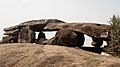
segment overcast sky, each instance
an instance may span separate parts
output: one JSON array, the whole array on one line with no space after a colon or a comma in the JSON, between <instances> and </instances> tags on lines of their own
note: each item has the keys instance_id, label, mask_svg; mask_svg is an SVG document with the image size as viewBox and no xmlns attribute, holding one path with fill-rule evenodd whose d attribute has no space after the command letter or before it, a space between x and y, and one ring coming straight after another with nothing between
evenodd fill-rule
<instances>
[{"instance_id":1,"label":"overcast sky","mask_svg":"<svg viewBox=\"0 0 120 67\"><path fill-rule=\"evenodd\" d=\"M59 19L65 21L71 21L69 22L77 21L75 22L83 21L96 22L103 23L107 23L107 22L111 16L115 14L116 15L120 15L120 0L0 0L0 40L3 34L3 28L19 24L20 23L27 20L27 21L29 20L47 18L52 18Z\"/></svg>"}]
</instances>

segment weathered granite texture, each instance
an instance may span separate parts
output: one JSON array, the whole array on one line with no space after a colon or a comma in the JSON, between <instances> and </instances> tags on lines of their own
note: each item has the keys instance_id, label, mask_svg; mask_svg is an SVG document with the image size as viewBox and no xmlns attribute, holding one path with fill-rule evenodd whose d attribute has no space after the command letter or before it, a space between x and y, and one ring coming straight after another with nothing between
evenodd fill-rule
<instances>
[{"instance_id":1,"label":"weathered granite texture","mask_svg":"<svg viewBox=\"0 0 120 67\"><path fill-rule=\"evenodd\" d=\"M55 44L53 43L63 45L68 44L68 45L72 44L76 45L77 42L77 45L82 46L84 43L84 34L85 34L91 37L93 41L92 44L92 45L96 47L100 47L102 45L103 41L105 41L109 42L109 32L111 27L108 25L92 23L66 23L63 21L62 21L55 19L44 19L40 20L34 20L28 21L21 23L18 25L7 28L4 29L5 32L4 35L8 35L7 37L3 37L3 42L6 43L15 43L13 42L18 43L16 42L23 43L33 43L37 42L35 43L46 44ZM58 31L55 37L51 39L46 41L46 38L44 34L42 33L41 32L44 31ZM35 39L35 32L40 32L40 33L38 39ZM58 41L60 38L60 41L63 40L62 43L59 43ZM64 39L66 40L68 41L64 41ZM58 39L58 40L56 39L57 37ZM72 35L74 34L75 36ZM69 34L68 32L69 30Z\"/></svg>"}]
</instances>

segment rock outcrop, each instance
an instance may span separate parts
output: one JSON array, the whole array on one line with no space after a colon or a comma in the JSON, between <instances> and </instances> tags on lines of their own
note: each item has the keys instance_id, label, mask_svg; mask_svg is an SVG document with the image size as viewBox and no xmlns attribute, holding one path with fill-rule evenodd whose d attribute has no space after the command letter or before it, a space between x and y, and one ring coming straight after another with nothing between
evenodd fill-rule
<instances>
[{"instance_id":1,"label":"rock outcrop","mask_svg":"<svg viewBox=\"0 0 120 67\"><path fill-rule=\"evenodd\" d=\"M65 22L55 19L43 19L41 20L34 20L28 21L21 23L18 25L6 28L4 28L5 33L3 34L5 35L9 35L7 37L3 37L2 41L4 42L2 43L12 43L11 40L16 43L19 42L20 43L24 43L22 42L26 43L30 42L29 43L31 42L36 42L34 40L36 39L34 37L36 36L33 36L35 32L35 31L39 31L38 32L43 30L44 27L49 23L65 23ZM9 38L12 37L18 37L14 39L15 38ZM34 39L33 41L31 40ZM26 38L25 36L26 34Z\"/></svg>"},{"instance_id":2,"label":"rock outcrop","mask_svg":"<svg viewBox=\"0 0 120 67\"><path fill-rule=\"evenodd\" d=\"M45 36L43 35L38 37L40 38L36 39L35 38L35 32L50 31L54 31L65 30L67 30L63 32L67 32L68 30L70 31L74 31L74 32L76 35L79 41L80 43L81 41L81 44L79 43L81 46L84 42L84 38L83 35L85 34L89 36L93 39L92 45L94 45L96 47L100 47L102 45L103 41L107 41L107 43L109 42L109 38L108 34L109 35L110 27L111 26L102 24L90 23L66 23L62 21L55 19L43 19L41 20L36 20L28 21L21 23L18 25L12 27L6 28L3 30L5 31L4 35L8 35L8 37L3 37L3 42L6 43L13 43L11 42L15 43L14 42L18 43L16 42L23 43L34 43L34 42L42 44L41 43L45 40L46 40ZM72 41L72 43L75 42L74 44L76 43L76 39L75 41L71 39L72 40L70 40L66 38L66 40L70 41L71 42L65 44L70 44ZM53 39L49 40L47 40L46 43L49 42L50 45L50 41L51 43ZM55 36L55 37L54 39L54 40L58 40L56 39L55 38L60 38L60 36ZM60 33L61 35L63 34L61 33ZM58 44L57 42L59 41L55 42ZM42 37L43 36L45 37ZM45 42L44 43L45 45Z\"/></svg>"},{"instance_id":3,"label":"rock outcrop","mask_svg":"<svg viewBox=\"0 0 120 67\"><path fill-rule=\"evenodd\" d=\"M118 58L103 56L99 54L89 52L79 49L72 48L68 47L51 45L41 45L25 43L19 44L21 43L18 43L14 44L1 44L0 47L0 67L119 67L120 65L120 60L116 59Z\"/></svg>"}]
</instances>

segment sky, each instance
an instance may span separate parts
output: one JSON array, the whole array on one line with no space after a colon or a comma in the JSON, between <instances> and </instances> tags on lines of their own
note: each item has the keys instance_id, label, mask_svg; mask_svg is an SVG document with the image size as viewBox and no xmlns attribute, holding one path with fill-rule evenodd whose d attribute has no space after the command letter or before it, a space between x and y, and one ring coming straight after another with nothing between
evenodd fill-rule
<instances>
[{"instance_id":1,"label":"sky","mask_svg":"<svg viewBox=\"0 0 120 67\"><path fill-rule=\"evenodd\" d=\"M25 21L31 20L46 19L57 19L68 22L92 22L104 24L108 24L108 22L111 16L114 15L120 15L120 0L0 0L0 39L2 39L3 33L3 28L13 26Z\"/></svg>"}]
</instances>

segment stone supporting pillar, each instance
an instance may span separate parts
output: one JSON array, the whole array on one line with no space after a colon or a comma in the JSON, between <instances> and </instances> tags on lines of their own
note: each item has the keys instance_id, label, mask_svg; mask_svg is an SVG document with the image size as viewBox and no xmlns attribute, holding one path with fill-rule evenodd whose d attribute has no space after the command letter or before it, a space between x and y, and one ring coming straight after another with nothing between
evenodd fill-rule
<instances>
[{"instance_id":1,"label":"stone supporting pillar","mask_svg":"<svg viewBox=\"0 0 120 67\"><path fill-rule=\"evenodd\" d=\"M25 27L23 27L19 33L18 38L18 42L21 43L34 43L35 41L35 32L29 28L31 27L29 26Z\"/></svg>"},{"instance_id":2,"label":"stone supporting pillar","mask_svg":"<svg viewBox=\"0 0 120 67\"><path fill-rule=\"evenodd\" d=\"M78 39L77 44L78 42L78 46L83 46L84 44L85 39L84 34L79 32L75 32L77 35Z\"/></svg>"},{"instance_id":3,"label":"stone supporting pillar","mask_svg":"<svg viewBox=\"0 0 120 67\"><path fill-rule=\"evenodd\" d=\"M9 36L6 36L2 37L2 43L10 43L10 41Z\"/></svg>"},{"instance_id":4,"label":"stone supporting pillar","mask_svg":"<svg viewBox=\"0 0 120 67\"><path fill-rule=\"evenodd\" d=\"M5 31L4 35L6 36L3 36L2 41L4 43L17 43L18 41L18 33L21 31L18 29L11 29L13 30L9 30Z\"/></svg>"},{"instance_id":5,"label":"stone supporting pillar","mask_svg":"<svg viewBox=\"0 0 120 67\"><path fill-rule=\"evenodd\" d=\"M55 37L52 42L53 46L55 44L60 45L73 47L77 46L81 47L80 46L84 45L84 34L72 31L73 30L60 30L56 33Z\"/></svg>"},{"instance_id":6,"label":"stone supporting pillar","mask_svg":"<svg viewBox=\"0 0 120 67\"><path fill-rule=\"evenodd\" d=\"M96 47L99 47L103 45L103 39L92 37L92 41L93 41L91 44Z\"/></svg>"},{"instance_id":7,"label":"stone supporting pillar","mask_svg":"<svg viewBox=\"0 0 120 67\"><path fill-rule=\"evenodd\" d=\"M40 31L38 35L37 43L39 44L43 44L41 43L46 40L45 34L41 31Z\"/></svg>"}]
</instances>

